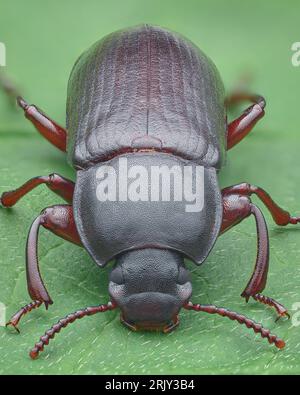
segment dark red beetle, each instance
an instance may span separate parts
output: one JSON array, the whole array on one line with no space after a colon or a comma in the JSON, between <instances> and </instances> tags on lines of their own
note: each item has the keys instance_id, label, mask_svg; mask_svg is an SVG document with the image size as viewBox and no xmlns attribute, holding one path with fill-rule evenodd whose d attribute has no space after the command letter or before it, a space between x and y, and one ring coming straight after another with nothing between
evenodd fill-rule
<instances>
[{"instance_id":1,"label":"dark red beetle","mask_svg":"<svg viewBox=\"0 0 300 395\"><path fill-rule=\"evenodd\" d=\"M110 34L82 54L75 64L69 79L67 109L67 130L59 126L36 107L28 104L19 96L18 103L39 132L56 147L68 154L69 162L77 171L76 184L56 174L33 178L17 189L2 194L1 202L4 207L11 207L22 197L40 184L45 184L68 203L45 208L32 224L27 240L26 259L28 290L33 302L20 309L7 324L17 328L21 316L43 304L47 307L52 302L40 275L37 252L38 233L41 225L62 238L84 247L100 267L115 257L116 263L110 275L109 292L111 300L107 305L85 308L63 318L42 336L29 355L35 359L57 332L78 318L120 307L122 322L132 329L154 329L168 332L178 325L178 313L182 307L191 310L220 314L247 326L281 349L286 343L259 324L237 313L211 305L193 304L190 300L192 288L188 272L184 264L184 257L188 257L199 265L207 258L218 236L251 215L256 219L258 250L254 271L242 295L248 301L249 297L275 308L279 316L288 316L287 310L275 300L261 294L266 284L269 260L269 244L267 227L262 212L250 199L251 194L257 195L270 211L277 225L298 224L300 217L293 217L277 205L263 189L244 183L219 190L217 174L224 161L226 152L242 140L264 114L265 100L259 95L237 94L227 99L229 103L248 100L253 104L238 118L227 125L224 88L216 68L209 58L190 42L179 35L158 27L143 25ZM169 192L178 197L173 201L159 197L153 201L147 200L140 184L130 201L120 197L127 176L138 169L142 172L152 171L153 166L168 169L170 176L188 173L188 181L197 185L197 169L201 167L203 204L200 210L187 209L183 201L178 198L180 184L172 183ZM118 189L119 199L98 199L111 188L110 182L99 192L99 181L112 174L119 175L118 186L113 178L116 189L111 192L114 198ZM121 172L121 163L126 163L126 174ZM184 173L187 167L192 171Z\"/></svg>"}]
</instances>

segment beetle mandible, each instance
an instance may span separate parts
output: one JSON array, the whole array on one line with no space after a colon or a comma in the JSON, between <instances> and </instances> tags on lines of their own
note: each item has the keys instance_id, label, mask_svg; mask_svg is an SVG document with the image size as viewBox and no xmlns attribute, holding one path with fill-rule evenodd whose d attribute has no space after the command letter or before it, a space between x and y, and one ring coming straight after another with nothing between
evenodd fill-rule
<instances>
[{"instance_id":1,"label":"beetle mandible","mask_svg":"<svg viewBox=\"0 0 300 395\"><path fill-rule=\"evenodd\" d=\"M34 105L29 105L21 96L16 99L25 115L48 141L67 154L69 163L76 169L76 183L56 174L33 178L17 189L2 194L1 201L3 207L11 207L26 194L39 185L44 184L67 202L44 209L33 222L29 231L26 252L26 265L28 289L32 302L20 309L7 324L17 328L22 316L43 304L48 308L53 302L41 278L37 253L38 235L40 226L69 241L85 248L100 268L114 258L115 264L110 274L109 283L110 301L106 304L82 309L60 320L42 336L31 351L30 356L35 359L57 332L77 319L116 308L120 309L122 322L133 330L148 329L169 332L179 324L178 314L181 308L221 315L244 324L281 349L285 342L259 324L240 314L214 305L193 304L191 300L192 286L184 261L185 256L200 266L208 256L218 236L252 215L256 220L258 253L253 273L241 296L248 301L250 297L275 309L279 317L289 315L284 306L261 293L265 288L269 262L269 243L267 226L261 210L251 202L250 195L255 194L269 210L276 224L283 226L300 222L300 217L294 217L278 206L263 188L244 183L220 190L217 175L224 162L226 152L242 140L264 114L265 100L259 95L236 93L227 99L227 103L246 101L253 103L239 117L228 124L226 114L226 103L223 84L215 65L199 48L179 34L151 25L142 25L112 33L96 43L79 57L74 66L69 79L67 101L67 125L65 129L52 120ZM182 201L108 200L100 201L97 197L97 174L104 164L117 173L120 159L126 160L128 171L136 166L148 170L155 164L169 169L202 166L204 207L197 212L185 212ZM177 193L173 182L171 193ZM195 182L195 174L191 173L191 181Z\"/></svg>"}]
</instances>

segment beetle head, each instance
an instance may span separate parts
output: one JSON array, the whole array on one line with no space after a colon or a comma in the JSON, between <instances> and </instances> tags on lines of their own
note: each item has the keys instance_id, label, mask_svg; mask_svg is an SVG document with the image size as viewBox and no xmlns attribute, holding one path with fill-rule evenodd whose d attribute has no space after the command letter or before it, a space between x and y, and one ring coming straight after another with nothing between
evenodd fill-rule
<instances>
[{"instance_id":1,"label":"beetle head","mask_svg":"<svg viewBox=\"0 0 300 395\"><path fill-rule=\"evenodd\" d=\"M110 274L109 292L113 302L117 304L121 310L121 319L124 324L135 330L140 329L160 330L167 332L174 328L178 323L177 315L180 309L190 298L192 292L192 288L188 272L184 265L183 256L177 252L164 249L147 248L135 250L120 254L113 269Z\"/></svg>"}]
</instances>

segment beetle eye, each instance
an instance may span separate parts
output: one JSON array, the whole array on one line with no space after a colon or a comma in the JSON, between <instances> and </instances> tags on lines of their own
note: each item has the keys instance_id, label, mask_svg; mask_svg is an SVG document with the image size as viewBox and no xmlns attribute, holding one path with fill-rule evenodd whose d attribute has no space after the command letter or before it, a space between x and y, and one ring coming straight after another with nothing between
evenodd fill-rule
<instances>
[{"instance_id":1,"label":"beetle eye","mask_svg":"<svg viewBox=\"0 0 300 395\"><path fill-rule=\"evenodd\" d=\"M115 283L120 285L124 283L124 279L122 269L120 266L116 266L111 272L110 277L110 281L114 282Z\"/></svg>"},{"instance_id":2,"label":"beetle eye","mask_svg":"<svg viewBox=\"0 0 300 395\"><path fill-rule=\"evenodd\" d=\"M187 270L182 266L180 266L179 271L177 282L178 284L182 285L190 281L190 276L188 270Z\"/></svg>"}]
</instances>

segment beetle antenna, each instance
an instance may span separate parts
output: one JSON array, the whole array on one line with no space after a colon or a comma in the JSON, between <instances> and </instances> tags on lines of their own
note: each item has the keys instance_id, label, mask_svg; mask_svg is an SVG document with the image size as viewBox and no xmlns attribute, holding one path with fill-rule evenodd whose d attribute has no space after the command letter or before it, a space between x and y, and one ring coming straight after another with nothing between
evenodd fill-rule
<instances>
[{"instance_id":1,"label":"beetle antenna","mask_svg":"<svg viewBox=\"0 0 300 395\"><path fill-rule=\"evenodd\" d=\"M60 330L76 320L88 316L96 314L102 312L106 312L106 311L115 309L118 306L112 302L108 302L107 304L84 308L68 315L64 318L61 319L48 330L45 333L35 345L32 349L29 354L32 359L36 359L39 355L40 352L44 350L45 345L49 344L50 339L53 339L56 333L60 332Z\"/></svg>"},{"instance_id":2,"label":"beetle antenna","mask_svg":"<svg viewBox=\"0 0 300 395\"><path fill-rule=\"evenodd\" d=\"M230 310L220 307L213 305L206 305L194 304L191 302L189 302L183 307L188 310L201 311L206 312L210 314L218 314L224 317L228 317L232 320L236 320L241 324L245 324L248 328L252 328L255 333L260 333L262 338L267 338L270 344L274 343L276 347L280 349L284 348L285 344L284 340L280 339L276 335L272 334L269 329L265 329L262 325L250 319L245 316Z\"/></svg>"}]
</instances>

